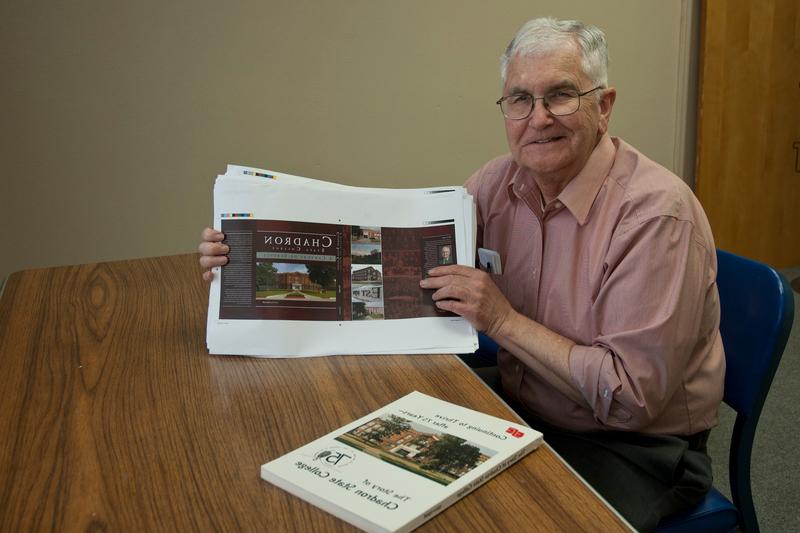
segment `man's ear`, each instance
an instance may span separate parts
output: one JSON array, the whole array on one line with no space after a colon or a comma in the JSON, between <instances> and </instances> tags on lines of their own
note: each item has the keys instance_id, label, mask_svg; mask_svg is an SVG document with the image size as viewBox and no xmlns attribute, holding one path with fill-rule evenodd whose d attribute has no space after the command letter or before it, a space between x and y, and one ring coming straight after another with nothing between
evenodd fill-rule
<instances>
[{"instance_id":1,"label":"man's ear","mask_svg":"<svg viewBox=\"0 0 800 533\"><path fill-rule=\"evenodd\" d=\"M605 134L608 130L608 125L610 120L611 114L616 97L616 88L610 87L603 90L603 94L598 103L599 109L599 134Z\"/></svg>"}]
</instances>

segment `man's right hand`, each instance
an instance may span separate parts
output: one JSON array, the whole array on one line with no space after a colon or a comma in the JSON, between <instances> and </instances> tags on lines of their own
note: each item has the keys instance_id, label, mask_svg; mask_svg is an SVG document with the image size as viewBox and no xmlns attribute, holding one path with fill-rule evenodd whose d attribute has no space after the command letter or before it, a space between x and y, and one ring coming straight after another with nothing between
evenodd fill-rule
<instances>
[{"instance_id":1,"label":"man's right hand","mask_svg":"<svg viewBox=\"0 0 800 533\"><path fill-rule=\"evenodd\" d=\"M222 243L224 237L223 233L212 228L206 227L201 234L201 242L197 248L201 255L199 261L200 265L205 269L202 276L204 280L210 282L213 278L213 272L209 269L227 264L229 258L225 255L229 252L229 246Z\"/></svg>"}]
</instances>

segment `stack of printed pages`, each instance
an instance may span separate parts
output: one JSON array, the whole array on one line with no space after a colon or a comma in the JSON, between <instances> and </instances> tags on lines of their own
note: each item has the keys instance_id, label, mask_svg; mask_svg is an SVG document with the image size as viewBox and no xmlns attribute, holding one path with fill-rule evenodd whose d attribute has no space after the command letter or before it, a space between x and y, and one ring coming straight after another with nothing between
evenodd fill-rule
<instances>
[{"instance_id":1,"label":"stack of printed pages","mask_svg":"<svg viewBox=\"0 0 800 533\"><path fill-rule=\"evenodd\" d=\"M214 189L214 227L224 233L230 249L228 265L216 269L210 291L206 342L210 353L274 357L313 356L339 354L468 353L477 349L477 333L465 319L435 308L431 290L420 289L419 282L434 266L450 264L475 265L475 208L473 198L461 187L413 189L383 189L346 186L267 170L229 165L225 175L218 176Z\"/></svg>"}]
</instances>

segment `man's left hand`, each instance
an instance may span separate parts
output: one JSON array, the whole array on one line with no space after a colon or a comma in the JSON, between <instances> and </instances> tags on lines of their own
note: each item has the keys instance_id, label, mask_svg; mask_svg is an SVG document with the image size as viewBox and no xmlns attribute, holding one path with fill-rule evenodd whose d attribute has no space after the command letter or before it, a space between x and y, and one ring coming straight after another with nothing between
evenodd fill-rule
<instances>
[{"instance_id":1,"label":"man's left hand","mask_svg":"<svg viewBox=\"0 0 800 533\"><path fill-rule=\"evenodd\" d=\"M494 338L498 335L503 325L514 313L513 308L487 273L475 268L461 265L447 265L431 269L428 278L421 280L420 286L425 289L436 289L432 296L436 306L440 309L452 312L465 318L477 329Z\"/></svg>"}]
</instances>

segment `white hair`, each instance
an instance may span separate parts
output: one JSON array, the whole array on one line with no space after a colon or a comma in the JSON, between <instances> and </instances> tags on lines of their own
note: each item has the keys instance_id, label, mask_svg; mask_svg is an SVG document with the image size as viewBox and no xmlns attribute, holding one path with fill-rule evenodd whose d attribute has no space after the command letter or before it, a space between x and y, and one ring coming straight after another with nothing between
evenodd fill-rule
<instances>
[{"instance_id":1,"label":"white hair","mask_svg":"<svg viewBox=\"0 0 800 533\"><path fill-rule=\"evenodd\" d=\"M608 87L608 50L604 32L598 28L575 20L558 20L550 17L533 19L523 25L509 44L501 58L501 83L505 84L508 65L515 56L534 56L551 52L571 44L576 46L581 54L584 73L590 78L594 85Z\"/></svg>"}]
</instances>

